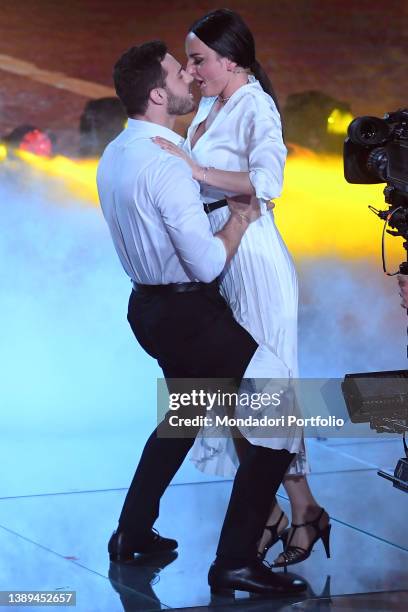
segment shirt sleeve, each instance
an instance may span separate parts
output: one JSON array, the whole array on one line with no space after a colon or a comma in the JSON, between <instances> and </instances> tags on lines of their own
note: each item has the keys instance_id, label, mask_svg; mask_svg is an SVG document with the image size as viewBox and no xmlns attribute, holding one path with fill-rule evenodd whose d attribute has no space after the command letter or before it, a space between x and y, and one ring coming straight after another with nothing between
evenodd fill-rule
<instances>
[{"instance_id":1,"label":"shirt sleeve","mask_svg":"<svg viewBox=\"0 0 408 612\"><path fill-rule=\"evenodd\" d=\"M264 215L267 210L266 202L281 195L283 180L283 174L287 151L282 138L281 122L279 114L271 98L271 103L254 104L244 115L244 119L247 123L249 176L257 197L261 203L261 211Z\"/></svg>"},{"instance_id":2,"label":"shirt sleeve","mask_svg":"<svg viewBox=\"0 0 408 612\"><path fill-rule=\"evenodd\" d=\"M207 283L212 281L219 276L225 266L227 254L223 241L219 238L213 235L207 215L204 211L198 183L192 178L191 170L184 160L163 153L159 168L156 167L154 200L160 212L170 238L183 266L190 277Z\"/></svg>"}]
</instances>

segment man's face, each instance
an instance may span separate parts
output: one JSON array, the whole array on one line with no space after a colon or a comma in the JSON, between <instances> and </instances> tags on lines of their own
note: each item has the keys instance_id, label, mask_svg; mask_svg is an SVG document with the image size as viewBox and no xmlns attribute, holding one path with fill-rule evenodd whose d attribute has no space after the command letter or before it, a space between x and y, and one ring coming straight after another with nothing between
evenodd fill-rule
<instances>
[{"instance_id":1,"label":"man's face","mask_svg":"<svg viewBox=\"0 0 408 612\"><path fill-rule=\"evenodd\" d=\"M167 73L165 89L168 95L167 108L168 115L184 115L189 113L195 108L195 104L192 93L190 91L190 86L193 81L193 77L188 74L174 57L167 53L161 64Z\"/></svg>"}]
</instances>

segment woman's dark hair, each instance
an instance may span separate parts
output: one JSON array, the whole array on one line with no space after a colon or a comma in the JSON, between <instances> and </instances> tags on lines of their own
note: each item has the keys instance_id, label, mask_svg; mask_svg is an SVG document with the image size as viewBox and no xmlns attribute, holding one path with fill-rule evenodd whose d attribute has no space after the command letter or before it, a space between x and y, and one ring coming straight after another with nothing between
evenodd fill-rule
<instances>
[{"instance_id":1,"label":"woman's dark hair","mask_svg":"<svg viewBox=\"0 0 408 612\"><path fill-rule=\"evenodd\" d=\"M256 58L255 45L254 38L249 28L240 16L234 11L227 9L219 9L209 13L192 24L188 32L194 33L202 42L215 51L222 57L225 57L235 62L242 67L251 70L255 77L260 83L264 91L272 97L279 111L278 101L269 78Z\"/></svg>"},{"instance_id":2,"label":"woman's dark hair","mask_svg":"<svg viewBox=\"0 0 408 612\"><path fill-rule=\"evenodd\" d=\"M161 64L167 52L167 47L162 41L153 41L145 43L138 47L132 47L121 56L114 66L113 78L116 92L124 107L128 116L142 114L146 111L151 90L157 87L165 87L165 81L167 73L163 68Z\"/></svg>"}]
</instances>

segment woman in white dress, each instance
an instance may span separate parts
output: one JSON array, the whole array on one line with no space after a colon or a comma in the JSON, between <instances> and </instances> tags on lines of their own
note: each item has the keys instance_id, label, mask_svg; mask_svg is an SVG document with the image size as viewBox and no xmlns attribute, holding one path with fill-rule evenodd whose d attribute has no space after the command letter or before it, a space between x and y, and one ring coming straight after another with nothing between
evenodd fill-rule
<instances>
[{"instance_id":1,"label":"woman in white dress","mask_svg":"<svg viewBox=\"0 0 408 612\"><path fill-rule=\"evenodd\" d=\"M201 193L205 203L212 203L230 195L240 194L257 197L261 212L260 218L249 227L234 258L221 276L220 291L229 304L237 321L254 337L259 346L245 373L245 378L257 379L290 378L298 376L297 355L297 314L298 292L296 273L290 256L274 222L271 201L280 195L286 154L277 104L270 81L256 60L253 36L243 20L233 11L222 9L210 13L192 25L186 39L187 69L199 85L202 96L197 113L189 129L183 150L161 138L154 139L160 146L185 159L192 169L193 177L201 183ZM292 428L274 438L252 437L243 432L246 439L232 441L231 437L217 438L198 436L191 455L199 469L212 474L232 476L238 464L237 454L245 451L245 445L250 443L277 448L284 448L297 454L283 482L291 504L292 528L289 534L285 530L289 521L275 500L259 545L261 557L281 537L286 540L286 549L275 561L276 566L288 565L302 561L309 556L313 543L321 537L326 542L330 533L329 516L317 503L310 490L305 475L308 470L303 439L298 428ZM221 207L208 214L214 233L224 225L229 214L228 207Z\"/></svg>"}]
</instances>

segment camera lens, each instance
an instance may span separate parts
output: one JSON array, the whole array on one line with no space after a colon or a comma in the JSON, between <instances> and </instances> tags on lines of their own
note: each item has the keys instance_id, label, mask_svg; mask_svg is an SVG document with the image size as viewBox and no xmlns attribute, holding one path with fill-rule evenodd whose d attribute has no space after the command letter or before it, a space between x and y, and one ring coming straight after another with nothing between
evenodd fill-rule
<instances>
[{"instance_id":1,"label":"camera lens","mask_svg":"<svg viewBox=\"0 0 408 612\"><path fill-rule=\"evenodd\" d=\"M373 146L380 145L386 142L390 135L391 129L387 122L377 117L365 116L356 119L351 122L348 129L348 135L353 143L365 146Z\"/></svg>"},{"instance_id":2,"label":"camera lens","mask_svg":"<svg viewBox=\"0 0 408 612\"><path fill-rule=\"evenodd\" d=\"M382 147L379 147L372 150L369 155L367 161L367 167L370 172L385 182L387 175L387 165L388 159L386 150Z\"/></svg>"}]
</instances>

